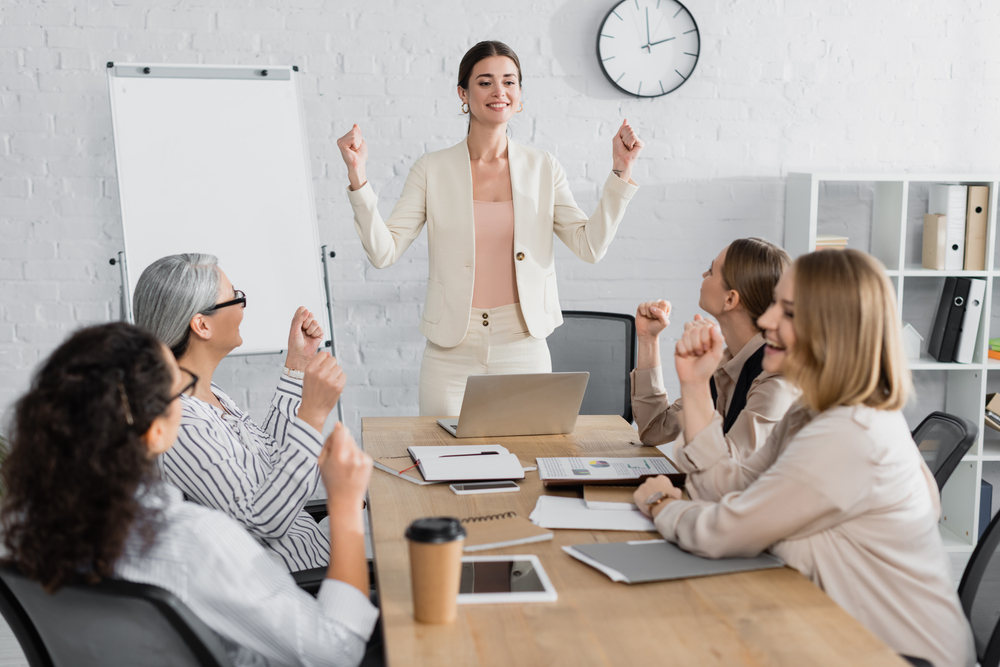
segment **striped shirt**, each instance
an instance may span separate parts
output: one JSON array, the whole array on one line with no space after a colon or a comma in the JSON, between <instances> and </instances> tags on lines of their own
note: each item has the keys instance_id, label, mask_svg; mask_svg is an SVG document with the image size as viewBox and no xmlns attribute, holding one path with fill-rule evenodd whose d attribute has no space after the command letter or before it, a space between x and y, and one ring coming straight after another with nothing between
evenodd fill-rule
<instances>
[{"instance_id":1,"label":"striped shirt","mask_svg":"<svg viewBox=\"0 0 1000 667\"><path fill-rule=\"evenodd\" d=\"M182 490L191 500L226 513L245 527L257 540L280 558L290 572L327 566L329 558L329 538L303 507L316 489L320 478L316 461L324 443L321 434L296 416L302 393L302 382L281 375L262 430L214 382L211 389L226 409L225 414L200 399L182 396L182 422L175 446L157 459L164 478Z\"/></svg>"},{"instance_id":2,"label":"striped shirt","mask_svg":"<svg viewBox=\"0 0 1000 667\"><path fill-rule=\"evenodd\" d=\"M261 667L273 665L293 665L353 667L359 664L379 613L364 594L343 581L325 579L316 599L298 588L289 574L233 520L222 513L183 500L180 490L161 483L152 493L142 494L142 504L159 508L155 542L145 551L140 533L135 529L127 540L123 554L115 564L116 578L158 586L173 593L219 636L235 667Z\"/></svg>"}]
</instances>

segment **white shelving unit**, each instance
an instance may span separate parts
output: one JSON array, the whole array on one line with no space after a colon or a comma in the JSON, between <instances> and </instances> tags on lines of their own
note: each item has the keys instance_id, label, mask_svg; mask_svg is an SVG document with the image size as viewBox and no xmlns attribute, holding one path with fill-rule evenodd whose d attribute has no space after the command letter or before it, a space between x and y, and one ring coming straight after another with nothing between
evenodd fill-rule
<instances>
[{"instance_id":1,"label":"white shelving unit","mask_svg":"<svg viewBox=\"0 0 1000 667\"><path fill-rule=\"evenodd\" d=\"M944 411L967 418L979 426L979 437L946 484L942 494L942 517L940 528L946 549L953 552L972 552L979 529L980 480L983 476L983 463L1000 462L1000 440L987 436L983 414L988 383L1000 384L1000 362L988 359L988 344L993 306L994 282L1000 275L996 262L996 206L1000 174L863 174L791 173L787 175L785 210L785 247L793 258L815 249L820 215L821 184L857 183L870 185L875 193L871 208L870 247L864 248L883 263L896 289L900 316L905 320L917 318L926 326L916 328L925 337L922 358L909 362L916 381L922 373L928 382L939 384L944 394ZM926 209L909 211L911 188L924 187L934 183L955 183L990 186L986 271L938 271L923 269L920 264L922 220ZM941 363L926 354L926 345L944 278L951 275L986 279L986 294L972 364ZM908 293L916 295L913 302L907 302ZM1000 336L1000 329L993 336Z\"/></svg>"}]
</instances>

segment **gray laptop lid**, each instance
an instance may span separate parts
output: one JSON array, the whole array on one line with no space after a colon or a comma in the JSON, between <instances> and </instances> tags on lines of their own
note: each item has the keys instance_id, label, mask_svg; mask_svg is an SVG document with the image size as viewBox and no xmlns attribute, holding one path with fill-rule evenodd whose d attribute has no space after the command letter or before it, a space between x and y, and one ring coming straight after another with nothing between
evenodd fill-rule
<instances>
[{"instance_id":1,"label":"gray laptop lid","mask_svg":"<svg viewBox=\"0 0 1000 667\"><path fill-rule=\"evenodd\" d=\"M589 378L589 372L498 375L472 375L468 379L455 436L459 438L530 435L565 434L573 431Z\"/></svg>"}]
</instances>

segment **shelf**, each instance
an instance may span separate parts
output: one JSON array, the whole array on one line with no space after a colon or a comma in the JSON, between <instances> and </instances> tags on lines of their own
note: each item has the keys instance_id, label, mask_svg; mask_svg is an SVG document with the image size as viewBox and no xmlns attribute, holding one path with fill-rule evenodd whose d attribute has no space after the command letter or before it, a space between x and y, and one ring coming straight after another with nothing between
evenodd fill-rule
<instances>
[{"instance_id":1,"label":"shelf","mask_svg":"<svg viewBox=\"0 0 1000 667\"><path fill-rule=\"evenodd\" d=\"M892 270L885 272L890 276L916 277L943 278L953 276L971 278L990 278L992 272L987 271L943 270L938 270L926 269L918 267L907 267L903 270Z\"/></svg>"},{"instance_id":2,"label":"shelf","mask_svg":"<svg viewBox=\"0 0 1000 667\"><path fill-rule=\"evenodd\" d=\"M938 524L939 529L946 552L971 552L973 549L973 545L958 536L950 530L942 525Z\"/></svg>"},{"instance_id":3,"label":"shelf","mask_svg":"<svg viewBox=\"0 0 1000 667\"><path fill-rule=\"evenodd\" d=\"M940 362L928 355L924 354L918 359L908 359L908 365L911 370L937 370L941 371L950 370L984 370L989 364L977 363ZM1000 362L997 362L996 368L1000 369Z\"/></svg>"},{"instance_id":4,"label":"shelf","mask_svg":"<svg viewBox=\"0 0 1000 667\"><path fill-rule=\"evenodd\" d=\"M1000 180L1000 174L918 174L896 173L883 174L863 173L830 173L814 172L810 173L794 172L789 172L788 177L811 178L817 181L840 182L924 182L933 183L950 182L972 184L982 183L986 184Z\"/></svg>"}]
</instances>

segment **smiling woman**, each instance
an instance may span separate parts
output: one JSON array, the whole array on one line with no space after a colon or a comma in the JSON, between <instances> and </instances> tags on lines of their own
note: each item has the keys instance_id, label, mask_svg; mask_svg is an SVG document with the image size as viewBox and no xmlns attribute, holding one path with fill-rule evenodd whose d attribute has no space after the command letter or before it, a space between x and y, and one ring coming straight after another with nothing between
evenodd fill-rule
<instances>
[{"instance_id":1,"label":"smiling woman","mask_svg":"<svg viewBox=\"0 0 1000 667\"><path fill-rule=\"evenodd\" d=\"M427 224L430 268L420 329L427 339L420 375L420 415L457 416L469 375L550 372L552 367L545 339L562 321L557 289L552 238L555 234L580 258L592 263L603 258L638 186L631 179L632 168L644 145L626 121L619 126L612 141L612 172L608 176L598 208L590 217L577 207L562 166L550 153L518 144L506 137L507 123L523 109L521 63L512 49L501 42L487 41L472 46L460 63L457 90L462 113L469 115L467 138L453 147L422 156L414 163L392 215L384 221L377 210L377 198L365 175L368 148L357 124L337 142L348 170L355 226L370 262L379 269L394 264Z\"/></svg>"},{"instance_id":2,"label":"smiling woman","mask_svg":"<svg viewBox=\"0 0 1000 667\"><path fill-rule=\"evenodd\" d=\"M893 649L942 667L975 665L972 634L949 576L950 568L937 524L941 511L938 488L911 437L901 409L910 390L910 375L902 350L894 290L882 266L869 255L851 249L801 255L776 284L773 303L757 321L765 336L764 370L781 373L802 389L802 400L791 408L759 450L742 462L727 457L721 442L722 419L712 408L708 380L722 355L723 339L717 327L691 327L678 342L675 357L685 413L683 443L689 457L702 463L701 469L688 474L686 487L694 501L684 501L666 476L647 480L633 495L641 510L651 515L662 536L691 552L708 557L753 556L767 549L807 577Z\"/></svg>"}]
</instances>

